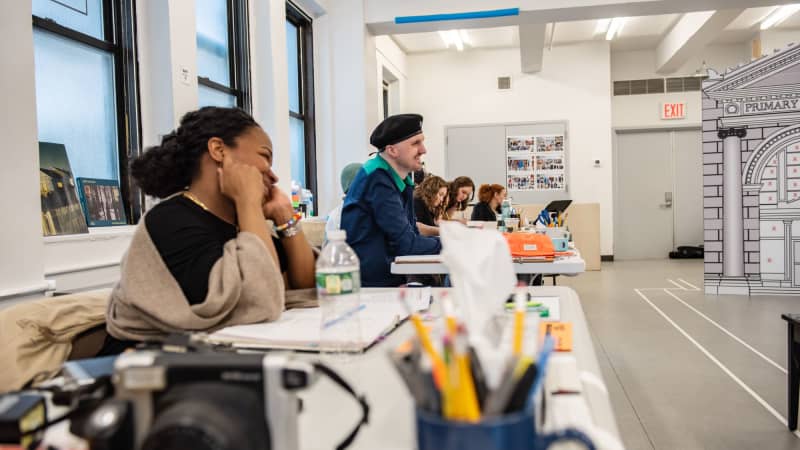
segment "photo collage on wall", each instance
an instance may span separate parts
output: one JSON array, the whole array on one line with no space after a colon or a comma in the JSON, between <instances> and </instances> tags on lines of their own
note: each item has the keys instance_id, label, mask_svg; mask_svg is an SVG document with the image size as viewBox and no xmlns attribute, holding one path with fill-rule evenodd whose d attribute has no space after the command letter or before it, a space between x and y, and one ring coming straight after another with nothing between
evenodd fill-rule
<instances>
[{"instance_id":1,"label":"photo collage on wall","mask_svg":"<svg viewBox=\"0 0 800 450\"><path fill-rule=\"evenodd\" d=\"M544 135L542 136L507 136L506 158L507 162L507 190L512 191L565 191L565 162L564 135Z\"/></svg>"}]
</instances>

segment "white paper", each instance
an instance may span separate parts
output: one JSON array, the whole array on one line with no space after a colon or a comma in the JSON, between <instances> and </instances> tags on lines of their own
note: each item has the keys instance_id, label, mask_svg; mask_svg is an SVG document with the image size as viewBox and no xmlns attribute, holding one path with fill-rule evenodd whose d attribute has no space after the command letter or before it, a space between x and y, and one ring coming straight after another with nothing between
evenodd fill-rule
<instances>
[{"instance_id":1,"label":"white paper","mask_svg":"<svg viewBox=\"0 0 800 450\"><path fill-rule=\"evenodd\" d=\"M211 334L209 338L212 342L228 343L238 347L257 348L271 348L309 350L327 350L320 347L320 328L322 316L320 308L300 308L283 312L278 320L271 322L228 327ZM346 342L342 345L346 350L355 352L363 350L390 331L401 321L407 317L406 311L398 299L398 290L388 292L372 293L360 292L360 303L365 306L358 313L362 337L354 342ZM430 289L408 289L409 294L406 299L412 310L419 311L429 309Z\"/></svg>"}]
</instances>

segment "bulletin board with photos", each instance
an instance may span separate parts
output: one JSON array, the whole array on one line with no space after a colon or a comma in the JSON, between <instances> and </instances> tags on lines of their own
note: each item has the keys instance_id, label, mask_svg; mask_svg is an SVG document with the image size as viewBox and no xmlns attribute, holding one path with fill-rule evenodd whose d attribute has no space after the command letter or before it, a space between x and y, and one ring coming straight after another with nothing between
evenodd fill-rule
<instances>
[{"instance_id":1,"label":"bulletin board with photos","mask_svg":"<svg viewBox=\"0 0 800 450\"><path fill-rule=\"evenodd\" d=\"M508 191L566 191L566 164L564 135L546 134L539 135L510 135L506 137L506 187Z\"/></svg>"}]
</instances>

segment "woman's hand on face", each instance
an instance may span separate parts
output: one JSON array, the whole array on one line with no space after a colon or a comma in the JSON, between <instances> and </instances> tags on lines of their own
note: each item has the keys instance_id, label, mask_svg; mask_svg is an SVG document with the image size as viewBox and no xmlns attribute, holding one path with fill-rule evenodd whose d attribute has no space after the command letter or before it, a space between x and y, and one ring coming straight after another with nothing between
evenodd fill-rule
<instances>
[{"instance_id":1,"label":"woman's hand on face","mask_svg":"<svg viewBox=\"0 0 800 450\"><path fill-rule=\"evenodd\" d=\"M246 205L253 205L260 207L264 201L265 197L265 192L262 174L256 167L233 160L230 156L226 154L223 159L222 167L218 168L218 174L220 189L223 194L234 202L239 207Z\"/></svg>"},{"instance_id":2,"label":"woman's hand on face","mask_svg":"<svg viewBox=\"0 0 800 450\"><path fill-rule=\"evenodd\" d=\"M294 211L292 204L289 198L277 185L272 185L268 190L266 201L263 205L264 218L271 220L277 225L281 225L286 223L292 218Z\"/></svg>"}]
</instances>

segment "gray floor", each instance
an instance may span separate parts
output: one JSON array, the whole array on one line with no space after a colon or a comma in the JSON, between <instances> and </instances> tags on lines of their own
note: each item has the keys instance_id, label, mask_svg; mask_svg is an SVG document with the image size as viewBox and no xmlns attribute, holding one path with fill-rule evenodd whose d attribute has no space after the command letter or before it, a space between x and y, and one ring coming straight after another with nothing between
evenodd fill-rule
<instances>
[{"instance_id":1,"label":"gray floor","mask_svg":"<svg viewBox=\"0 0 800 450\"><path fill-rule=\"evenodd\" d=\"M559 277L559 284L573 287L580 295L625 445L629 449L727 449L800 449L800 438L786 429L786 325L779 315L785 312L800 312L800 298L771 296L705 296L702 291L703 265L699 260L674 261L664 260L604 263L601 272L589 272L573 278Z\"/></svg>"}]
</instances>

